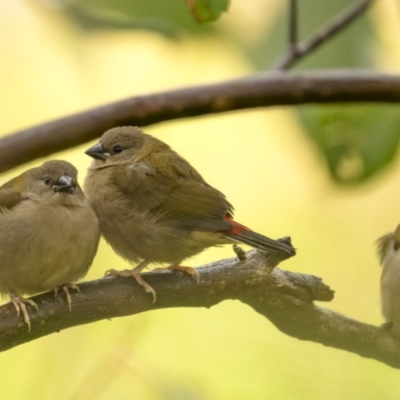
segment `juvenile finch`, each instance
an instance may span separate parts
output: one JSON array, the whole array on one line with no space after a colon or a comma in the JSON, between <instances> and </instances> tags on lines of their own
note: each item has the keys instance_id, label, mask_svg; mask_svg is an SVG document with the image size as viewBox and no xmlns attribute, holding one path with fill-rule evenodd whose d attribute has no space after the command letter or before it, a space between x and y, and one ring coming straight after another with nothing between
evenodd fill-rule
<instances>
[{"instance_id":1,"label":"juvenile finch","mask_svg":"<svg viewBox=\"0 0 400 400\"><path fill-rule=\"evenodd\" d=\"M8 294L18 313L22 312L29 331L31 326L26 304L37 307L34 301L21 297L25 294L31 295L46 291L62 288L67 297L68 304L71 310L71 300L67 286L77 288L73 283L86 274L96 253L100 236L99 222L77 182L77 171L74 166L64 161L53 160L45 163L39 167L28 170L4 184L0 188L0 294L4 295Z\"/></svg>"},{"instance_id":2,"label":"juvenile finch","mask_svg":"<svg viewBox=\"0 0 400 400\"><path fill-rule=\"evenodd\" d=\"M156 299L155 291L140 277L140 272L150 263L170 263L168 268L182 270L198 276L196 269L181 266L181 262L211 246L226 244L243 243L261 250L283 254L289 256L295 255L295 250L292 246L276 241L254 232L233 220L233 208L222 193L209 185L195 169L184 159L163 142L143 132L137 127L126 126L114 128L104 133L99 142L85 152L94 159L89 169L84 188L89 201L99 217L102 234L115 251L124 258L135 263L140 262L134 269L122 271L109 270L106 274L113 275L132 276Z\"/></svg>"},{"instance_id":3,"label":"juvenile finch","mask_svg":"<svg viewBox=\"0 0 400 400\"><path fill-rule=\"evenodd\" d=\"M381 287L381 306L383 315L387 322L386 327L391 327L395 332L400 333L400 225L398 225L395 231L387 234L377 240L378 246L378 253L380 258L380 262L382 266Z\"/></svg>"}]
</instances>

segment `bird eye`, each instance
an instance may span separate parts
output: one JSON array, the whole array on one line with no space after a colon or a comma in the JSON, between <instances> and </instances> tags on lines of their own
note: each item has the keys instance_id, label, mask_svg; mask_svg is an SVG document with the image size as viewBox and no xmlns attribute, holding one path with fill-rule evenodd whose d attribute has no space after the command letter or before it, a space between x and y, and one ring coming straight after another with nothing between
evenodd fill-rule
<instances>
[{"instance_id":1,"label":"bird eye","mask_svg":"<svg viewBox=\"0 0 400 400\"><path fill-rule=\"evenodd\" d=\"M117 145L113 147L113 152L115 153L119 153L123 151L123 150L122 146Z\"/></svg>"},{"instance_id":2,"label":"bird eye","mask_svg":"<svg viewBox=\"0 0 400 400\"><path fill-rule=\"evenodd\" d=\"M50 185L51 183L51 179L48 177L47 177L43 180L46 185Z\"/></svg>"}]
</instances>

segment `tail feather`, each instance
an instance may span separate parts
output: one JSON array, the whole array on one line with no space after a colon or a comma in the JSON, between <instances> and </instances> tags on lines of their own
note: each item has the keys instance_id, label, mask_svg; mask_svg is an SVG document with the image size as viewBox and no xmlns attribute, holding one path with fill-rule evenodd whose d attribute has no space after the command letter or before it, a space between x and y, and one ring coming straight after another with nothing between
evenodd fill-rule
<instances>
[{"instance_id":1,"label":"tail feather","mask_svg":"<svg viewBox=\"0 0 400 400\"><path fill-rule=\"evenodd\" d=\"M259 250L282 254L292 256L296 255L296 250L291 245L271 239L267 237L247 229L235 229L231 231L225 231L224 234L229 237L237 241L251 246Z\"/></svg>"}]
</instances>

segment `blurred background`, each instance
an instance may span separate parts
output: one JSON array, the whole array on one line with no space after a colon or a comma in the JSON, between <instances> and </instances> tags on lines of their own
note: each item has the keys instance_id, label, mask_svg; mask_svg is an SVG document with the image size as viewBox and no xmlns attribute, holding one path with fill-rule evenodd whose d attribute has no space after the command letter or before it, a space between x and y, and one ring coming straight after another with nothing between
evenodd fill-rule
<instances>
[{"instance_id":1,"label":"blurred background","mask_svg":"<svg viewBox=\"0 0 400 400\"><path fill-rule=\"evenodd\" d=\"M291 236L299 255L280 265L285 269L319 276L337 292L334 301L322 305L369 324L382 324L379 301L380 272L374 241L400 223L400 160L397 149L400 130L399 106L345 105L277 107L180 120L146 127L145 131L165 141L193 164L210 184L223 191L235 207L237 220L270 237ZM375 361L313 343L303 342L280 333L269 321L239 301L226 301L210 309L169 309L73 328L0 353L0 397L10 399L106 400L115 399L338 399L399 399L399 371ZM229 11L214 23L196 24L181 0L63 0L0 1L0 131L2 135L127 97L193 85L218 82L268 69L287 46L287 1L274 0L232 0ZM381 0L345 31L299 64L296 69L312 68L363 67L398 73L400 68L400 4L395 0ZM321 2L317 0L300 1L300 37L305 38L351 1ZM86 280L100 278L108 268L124 269L130 267L103 242ZM91 143L50 156L72 162L78 167L82 184L90 159L82 153ZM234 255L230 246L209 250L188 261L194 266ZM43 159L2 174L0 184L29 167L43 163Z\"/></svg>"}]
</instances>

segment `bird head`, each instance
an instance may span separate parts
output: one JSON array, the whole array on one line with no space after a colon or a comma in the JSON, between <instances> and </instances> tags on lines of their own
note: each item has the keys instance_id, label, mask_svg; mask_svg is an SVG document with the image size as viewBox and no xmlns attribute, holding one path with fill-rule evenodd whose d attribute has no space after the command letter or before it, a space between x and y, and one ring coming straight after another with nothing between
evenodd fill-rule
<instances>
[{"instance_id":1,"label":"bird head","mask_svg":"<svg viewBox=\"0 0 400 400\"><path fill-rule=\"evenodd\" d=\"M26 191L30 198L51 203L72 203L76 202L76 198L80 199L84 196L77 182L77 169L71 164L61 160L52 160L45 163L39 167L28 170L25 177L26 181Z\"/></svg>"},{"instance_id":2,"label":"bird head","mask_svg":"<svg viewBox=\"0 0 400 400\"><path fill-rule=\"evenodd\" d=\"M145 133L137 127L129 126L123 127L116 127L105 132L98 143L86 150L86 154L93 158L95 166L99 168L114 165L125 164L133 162L138 162L142 160L151 153L153 154L158 151L162 151L169 148L169 146L155 138Z\"/></svg>"}]
</instances>

